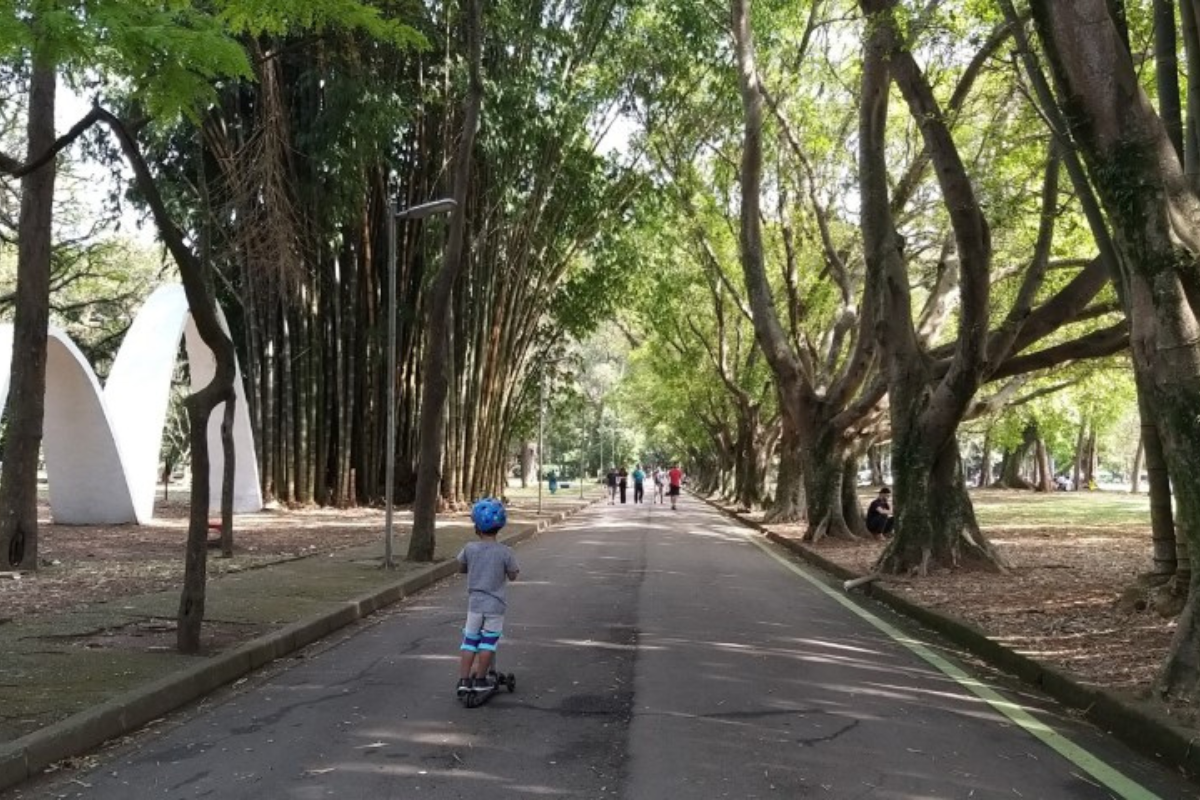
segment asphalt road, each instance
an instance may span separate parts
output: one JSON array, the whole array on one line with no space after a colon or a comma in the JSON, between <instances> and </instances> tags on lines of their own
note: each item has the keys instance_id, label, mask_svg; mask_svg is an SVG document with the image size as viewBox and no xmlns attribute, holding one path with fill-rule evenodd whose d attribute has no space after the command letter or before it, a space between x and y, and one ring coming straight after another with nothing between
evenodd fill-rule
<instances>
[{"instance_id":1,"label":"asphalt road","mask_svg":"<svg viewBox=\"0 0 1200 800\"><path fill-rule=\"evenodd\" d=\"M43 797L225 799L614 797L650 800L704 798L1023 798L1198 797L1200 790L1091 729L1043 709L1034 713L1081 748L1069 760L790 567L745 536L745 530L687 497L676 514L661 506L595 506L561 527L518 548L522 577L512 588L500 667L516 673L516 694L500 693L483 709L462 709L454 695L459 635L465 605L463 580L453 579L386 614L382 620L234 692L106 757L99 768L35 788ZM1038 706L1037 698L1009 695L1019 706Z\"/></svg>"}]
</instances>

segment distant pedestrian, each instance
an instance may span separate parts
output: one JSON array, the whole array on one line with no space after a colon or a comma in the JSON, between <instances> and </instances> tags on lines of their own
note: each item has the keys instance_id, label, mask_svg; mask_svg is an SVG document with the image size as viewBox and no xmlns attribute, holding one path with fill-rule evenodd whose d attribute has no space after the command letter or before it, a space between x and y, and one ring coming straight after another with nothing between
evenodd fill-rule
<instances>
[{"instance_id":1,"label":"distant pedestrian","mask_svg":"<svg viewBox=\"0 0 1200 800\"><path fill-rule=\"evenodd\" d=\"M660 466L656 465L653 470L653 479L655 490L655 502L660 504L664 503L664 492L666 477L665 473Z\"/></svg>"},{"instance_id":2,"label":"distant pedestrian","mask_svg":"<svg viewBox=\"0 0 1200 800\"><path fill-rule=\"evenodd\" d=\"M503 627L506 610L506 582L518 579L519 565L511 548L497 541L496 536L506 523L506 512L502 503L494 498L483 498L474 505L471 514L478 540L465 545L457 556L460 572L467 574L468 610L462 641L457 692L460 696L473 692L489 691L495 688L489 675Z\"/></svg>"},{"instance_id":3,"label":"distant pedestrian","mask_svg":"<svg viewBox=\"0 0 1200 800\"><path fill-rule=\"evenodd\" d=\"M609 496L609 504L614 505L617 489L617 470L615 465L611 467L606 476L606 480Z\"/></svg>"},{"instance_id":4,"label":"distant pedestrian","mask_svg":"<svg viewBox=\"0 0 1200 800\"><path fill-rule=\"evenodd\" d=\"M623 465L619 470L617 474L620 499L620 504L625 504L627 500L628 473L625 467Z\"/></svg>"},{"instance_id":5,"label":"distant pedestrian","mask_svg":"<svg viewBox=\"0 0 1200 800\"><path fill-rule=\"evenodd\" d=\"M642 464L637 464L632 475L634 483L634 503L644 503L644 489L645 473L642 469Z\"/></svg>"},{"instance_id":6,"label":"distant pedestrian","mask_svg":"<svg viewBox=\"0 0 1200 800\"><path fill-rule=\"evenodd\" d=\"M558 477L555 471L551 470L548 475L548 485L549 491L552 495L555 494L558 488Z\"/></svg>"},{"instance_id":7,"label":"distant pedestrian","mask_svg":"<svg viewBox=\"0 0 1200 800\"><path fill-rule=\"evenodd\" d=\"M890 501L891 490L887 487L883 487L880 491L878 497L869 505L866 517L866 524L868 531L877 537L886 538L892 535L894 527L894 518Z\"/></svg>"},{"instance_id":8,"label":"distant pedestrian","mask_svg":"<svg viewBox=\"0 0 1200 800\"><path fill-rule=\"evenodd\" d=\"M677 510L677 500L680 494L683 480L683 472L677 462L668 472L668 479L669 489L668 493L670 497L672 510Z\"/></svg>"}]
</instances>

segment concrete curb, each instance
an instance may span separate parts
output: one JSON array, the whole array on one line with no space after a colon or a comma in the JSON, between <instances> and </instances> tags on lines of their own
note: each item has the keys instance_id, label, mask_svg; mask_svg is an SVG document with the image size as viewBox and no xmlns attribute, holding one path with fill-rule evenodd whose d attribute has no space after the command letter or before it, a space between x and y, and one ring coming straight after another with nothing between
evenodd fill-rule
<instances>
[{"instance_id":1,"label":"concrete curb","mask_svg":"<svg viewBox=\"0 0 1200 800\"><path fill-rule=\"evenodd\" d=\"M403 579L341 603L320 614L290 624L217 655L0 746L0 792L37 775L57 761L85 753L114 738L127 734L268 664L457 573L459 565L451 559L421 569ZM534 537L594 504L594 499L584 505L544 516L500 539L511 546Z\"/></svg>"},{"instance_id":2,"label":"concrete curb","mask_svg":"<svg viewBox=\"0 0 1200 800\"><path fill-rule=\"evenodd\" d=\"M1165 762L1192 776L1200 775L1200 733L1178 724L1161 711L1133 698L1082 684L1067 673L1005 647L971 624L919 605L877 583L862 586L863 593L931 629L993 666L1037 687L1047 695L1066 706L1082 712L1082 716L1139 752ZM726 516L761 533L815 567L842 580L857 578L858 574L830 561L799 542L770 531L762 524L745 518L697 495L702 500Z\"/></svg>"}]
</instances>

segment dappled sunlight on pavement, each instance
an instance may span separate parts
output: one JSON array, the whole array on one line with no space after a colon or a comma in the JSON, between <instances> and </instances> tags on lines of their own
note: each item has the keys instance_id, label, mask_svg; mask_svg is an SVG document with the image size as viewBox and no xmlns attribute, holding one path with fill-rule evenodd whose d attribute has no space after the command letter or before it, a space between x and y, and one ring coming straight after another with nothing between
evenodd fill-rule
<instances>
[{"instance_id":1,"label":"dappled sunlight on pavement","mask_svg":"<svg viewBox=\"0 0 1200 800\"><path fill-rule=\"evenodd\" d=\"M453 697L466 583L458 576L383 613L382 619L235 699L116 767L119 778L87 773L90 800L124 800L118 781L136 781L151 794L176 787L230 797L512 798L531 797L627 798L634 800L781 797L881 798L892 800L1019 797L1103 800L1111 794L1011 722L998 708L903 646L906 634L885 634L764 553L745 530L687 496L678 510L599 504L517 548L523 574L510 589L498 669L516 674L516 692L499 692L485 708L465 709ZM220 793L226 775L252 789L244 794ZM1018 693L1004 701L1016 708L1034 699ZM1055 725L1073 723L1037 710Z\"/></svg>"}]
</instances>

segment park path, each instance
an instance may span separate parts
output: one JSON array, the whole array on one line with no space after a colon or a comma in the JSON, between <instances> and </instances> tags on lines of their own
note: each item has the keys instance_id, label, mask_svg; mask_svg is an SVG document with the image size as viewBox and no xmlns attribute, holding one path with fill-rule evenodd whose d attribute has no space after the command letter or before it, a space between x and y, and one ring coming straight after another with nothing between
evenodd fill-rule
<instances>
[{"instance_id":1,"label":"park path","mask_svg":"<svg viewBox=\"0 0 1200 800\"><path fill-rule=\"evenodd\" d=\"M1039 710L1038 718L1058 728L1081 749L1068 760L803 576L737 526L694 499L684 498L678 513L661 506L596 506L518 549L523 578L510 589L510 616L500 654L502 667L517 674L517 693L499 693L486 708L465 710L454 699L455 664L464 600L462 579L452 579L396 608L356 634L314 649L292 667L251 681L105 758L94 770L30 788L46 797L123 798L446 798L611 797L651 799L802 797L843 798L1022 798L1197 797L1196 788L1087 727Z\"/></svg>"}]
</instances>

